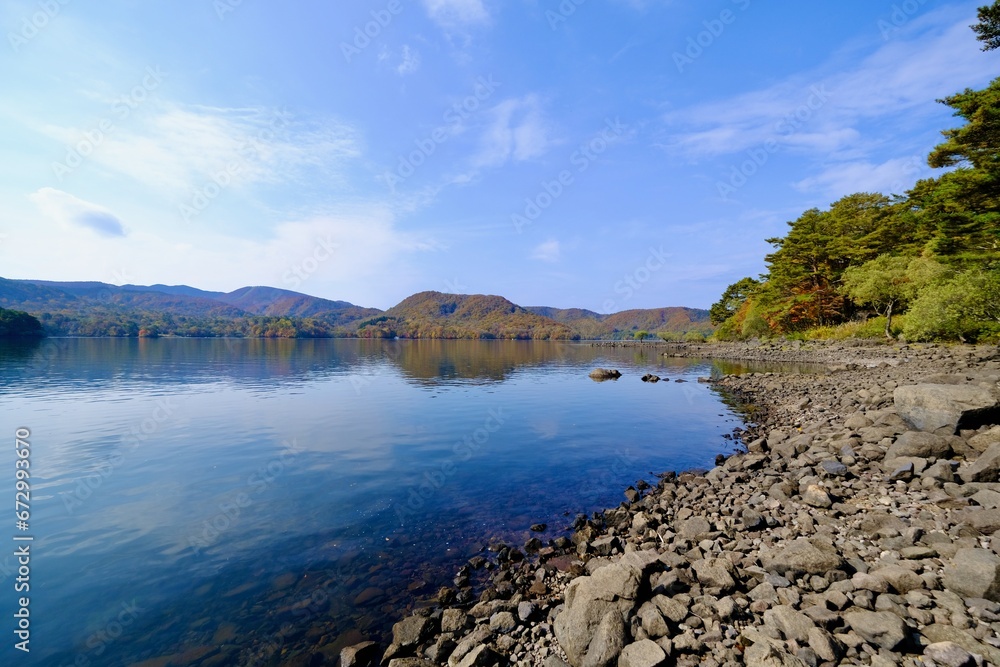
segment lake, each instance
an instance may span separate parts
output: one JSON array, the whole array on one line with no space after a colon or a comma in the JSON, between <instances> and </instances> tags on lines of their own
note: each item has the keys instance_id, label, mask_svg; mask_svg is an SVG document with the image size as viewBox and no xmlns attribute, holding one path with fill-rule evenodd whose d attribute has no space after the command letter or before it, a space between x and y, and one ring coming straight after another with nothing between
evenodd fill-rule
<instances>
[{"instance_id":1,"label":"lake","mask_svg":"<svg viewBox=\"0 0 1000 667\"><path fill-rule=\"evenodd\" d=\"M523 545L534 523L548 523L545 540L564 534L576 514L618 505L626 486L664 471L712 466L716 454L733 452L732 431L742 422L711 386L696 378L727 371L726 363L661 357L655 348L596 348L586 343L445 341L106 339L50 339L37 345L0 345L0 431L6 441L0 457L0 493L12 503L15 492L15 431L30 431L30 528L22 533L8 516L8 547L0 551L0 606L5 620L3 664L62 665L272 664L267 657L285 647L311 643L333 655L343 643L381 638L405 606L425 604L467 559L500 540ZM30 655L13 650L13 616L20 595L30 595ZM30 536L30 593L14 593L18 567L13 536ZM622 371L618 381L595 382L586 376L598 365ZM670 380L648 385L639 376L650 371Z\"/></svg>"}]
</instances>

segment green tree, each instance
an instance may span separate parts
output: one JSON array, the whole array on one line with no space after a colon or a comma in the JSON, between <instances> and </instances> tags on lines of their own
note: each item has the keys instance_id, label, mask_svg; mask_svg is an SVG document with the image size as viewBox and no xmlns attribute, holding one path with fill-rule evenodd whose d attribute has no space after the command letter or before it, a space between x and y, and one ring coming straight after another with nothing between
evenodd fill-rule
<instances>
[{"instance_id":1,"label":"green tree","mask_svg":"<svg viewBox=\"0 0 1000 667\"><path fill-rule=\"evenodd\" d=\"M638 341L642 341L650 336L649 332L644 330L634 332L634 338Z\"/></svg>"},{"instance_id":2,"label":"green tree","mask_svg":"<svg viewBox=\"0 0 1000 667\"><path fill-rule=\"evenodd\" d=\"M39 338L44 335L41 323L38 319L26 312L0 308L0 338Z\"/></svg>"},{"instance_id":3,"label":"green tree","mask_svg":"<svg viewBox=\"0 0 1000 667\"><path fill-rule=\"evenodd\" d=\"M949 279L929 286L921 292L913 304L908 315L904 333L909 340L957 339L964 342L976 338L985 331L996 331L1000 322L1000 275L993 271L970 270L955 275Z\"/></svg>"},{"instance_id":4,"label":"green tree","mask_svg":"<svg viewBox=\"0 0 1000 667\"><path fill-rule=\"evenodd\" d=\"M971 27L976 34L979 41L983 42L982 51L988 51L1000 47L1000 0L997 0L991 5L979 7L977 13L979 22Z\"/></svg>"},{"instance_id":5,"label":"green tree","mask_svg":"<svg viewBox=\"0 0 1000 667\"><path fill-rule=\"evenodd\" d=\"M939 276L943 267L932 260L921 258L911 258L886 255L882 255L877 258L862 265L847 268L843 276L843 290L856 304L873 306L886 317L885 334L886 338L892 338L891 329L892 317L896 308L904 307L917 296L918 291Z\"/></svg>"},{"instance_id":6,"label":"green tree","mask_svg":"<svg viewBox=\"0 0 1000 667\"><path fill-rule=\"evenodd\" d=\"M735 283L729 285L723 293L719 301L711 305L709 312L711 324L720 325L735 314L760 285L759 281L749 277L745 277Z\"/></svg>"},{"instance_id":7,"label":"green tree","mask_svg":"<svg viewBox=\"0 0 1000 667\"><path fill-rule=\"evenodd\" d=\"M982 90L968 89L938 101L955 109L954 115L967 121L960 127L941 131L946 140L934 148L928 158L929 166L936 168L966 165L988 172L999 171L998 152L1000 145L1000 79L994 79L988 87Z\"/></svg>"}]
</instances>

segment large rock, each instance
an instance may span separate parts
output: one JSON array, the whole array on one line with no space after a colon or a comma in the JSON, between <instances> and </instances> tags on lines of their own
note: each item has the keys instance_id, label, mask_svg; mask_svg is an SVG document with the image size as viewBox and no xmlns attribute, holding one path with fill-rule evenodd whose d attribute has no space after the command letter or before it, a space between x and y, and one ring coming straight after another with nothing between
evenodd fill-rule
<instances>
[{"instance_id":1,"label":"large rock","mask_svg":"<svg viewBox=\"0 0 1000 667\"><path fill-rule=\"evenodd\" d=\"M868 573L873 577L879 578L887 582L897 592L904 595L909 591L923 588L925 586L923 579L911 570L898 565L889 565Z\"/></svg>"},{"instance_id":2,"label":"large rock","mask_svg":"<svg viewBox=\"0 0 1000 667\"><path fill-rule=\"evenodd\" d=\"M598 368L590 372L589 377L592 379L599 381L615 379L621 378L621 374L618 370Z\"/></svg>"},{"instance_id":3,"label":"large rock","mask_svg":"<svg viewBox=\"0 0 1000 667\"><path fill-rule=\"evenodd\" d=\"M907 637L907 629L905 623L899 616L887 611L874 612L863 610L853 610L844 614L844 619L851 629L868 643L890 650L896 649Z\"/></svg>"},{"instance_id":4,"label":"large rock","mask_svg":"<svg viewBox=\"0 0 1000 667\"><path fill-rule=\"evenodd\" d=\"M565 592L565 607L557 616L554 623L555 636L573 667L609 664L601 661L617 658L625 642L624 618L630 617L636 606L640 590L646 590L650 572L659 561L656 552L628 552L618 562L601 567L588 576L579 577L570 583ZM618 637L619 626L622 633Z\"/></svg>"},{"instance_id":5,"label":"large rock","mask_svg":"<svg viewBox=\"0 0 1000 667\"><path fill-rule=\"evenodd\" d=\"M952 561L944 570L943 583L945 588L964 597L989 599L995 601L1000 601L1000 557L985 549L967 548L958 551Z\"/></svg>"},{"instance_id":6,"label":"large rock","mask_svg":"<svg viewBox=\"0 0 1000 667\"><path fill-rule=\"evenodd\" d=\"M417 615L413 615L398 622L393 627L393 644L403 647L409 647L417 644L431 636L435 630L434 623L430 618Z\"/></svg>"},{"instance_id":7,"label":"large rock","mask_svg":"<svg viewBox=\"0 0 1000 667\"><path fill-rule=\"evenodd\" d=\"M901 434L886 452L885 459L892 459L900 457L943 458L951 455L951 445L947 439L936 434L919 431L908 431Z\"/></svg>"},{"instance_id":8,"label":"large rock","mask_svg":"<svg viewBox=\"0 0 1000 667\"><path fill-rule=\"evenodd\" d=\"M587 651L582 660L581 667L608 667L616 664L627 639L627 635L624 615L619 610L613 610L604 616L588 646Z\"/></svg>"},{"instance_id":9,"label":"large rock","mask_svg":"<svg viewBox=\"0 0 1000 667\"><path fill-rule=\"evenodd\" d=\"M666 655L662 648L653 641L647 639L630 644L623 649L618 659L618 667L658 667L664 663L666 659Z\"/></svg>"},{"instance_id":10,"label":"large rock","mask_svg":"<svg viewBox=\"0 0 1000 667\"><path fill-rule=\"evenodd\" d=\"M935 623L920 630L920 634L924 636L929 643L936 643L951 642L972 653L981 655L985 660L985 664L992 665L1000 665L1000 649L980 642L972 635L951 625L947 625Z\"/></svg>"},{"instance_id":11,"label":"large rock","mask_svg":"<svg viewBox=\"0 0 1000 667\"><path fill-rule=\"evenodd\" d=\"M970 465L964 467L959 470L958 475L966 482L995 482L1000 481L1000 442L989 447Z\"/></svg>"},{"instance_id":12,"label":"large rock","mask_svg":"<svg viewBox=\"0 0 1000 667\"><path fill-rule=\"evenodd\" d=\"M340 663L341 667L376 667L379 663L379 647L377 643L370 641L366 641L355 645L343 648L340 654Z\"/></svg>"},{"instance_id":13,"label":"large rock","mask_svg":"<svg viewBox=\"0 0 1000 667\"><path fill-rule=\"evenodd\" d=\"M784 575L791 574L793 579L796 575L806 574L825 574L831 570L843 568L844 560L833 545L821 540L810 540L803 538L799 538L775 549L762 551L761 558L764 567L769 571Z\"/></svg>"},{"instance_id":14,"label":"large rock","mask_svg":"<svg viewBox=\"0 0 1000 667\"><path fill-rule=\"evenodd\" d=\"M810 630L814 629L815 625L811 619L804 614L788 606L780 605L764 612L764 625L776 628L787 640L795 640L802 644L808 643Z\"/></svg>"},{"instance_id":15,"label":"large rock","mask_svg":"<svg viewBox=\"0 0 1000 667\"><path fill-rule=\"evenodd\" d=\"M897 412L907 423L919 430L942 435L954 435L961 429L976 428L985 424L997 423L1000 418L1000 404L990 391L984 387L968 385L920 384L895 388L893 397Z\"/></svg>"},{"instance_id":16,"label":"large rock","mask_svg":"<svg viewBox=\"0 0 1000 667\"><path fill-rule=\"evenodd\" d=\"M942 667L975 667L977 663L974 656L966 650L953 642L946 641L928 645L924 650L923 655Z\"/></svg>"},{"instance_id":17,"label":"large rock","mask_svg":"<svg viewBox=\"0 0 1000 667\"><path fill-rule=\"evenodd\" d=\"M806 663L798 658L766 642L758 642L749 647L744 653L744 662L747 667L806 667Z\"/></svg>"},{"instance_id":18,"label":"large rock","mask_svg":"<svg viewBox=\"0 0 1000 667\"><path fill-rule=\"evenodd\" d=\"M727 594L736 588L736 582L734 577L736 570L731 561L723 558L707 558L695 562L691 565L699 582L706 588L723 595Z\"/></svg>"}]
</instances>

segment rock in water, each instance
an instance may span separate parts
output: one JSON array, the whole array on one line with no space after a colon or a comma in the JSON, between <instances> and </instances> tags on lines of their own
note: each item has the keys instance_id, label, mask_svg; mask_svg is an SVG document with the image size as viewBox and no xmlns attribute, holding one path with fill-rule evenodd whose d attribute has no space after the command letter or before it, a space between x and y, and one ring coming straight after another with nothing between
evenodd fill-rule
<instances>
[{"instance_id":1,"label":"rock in water","mask_svg":"<svg viewBox=\"0 0 1000 667\"><path fill-rule=\"evenodd\" d=\"M589 377L594 380L601 381L613 379L618 379L622 374L617 370L606 369L602 368L598 368L590 372Z\"/></svg>"},{"instance_id":2,"label":"rock in water","mask_svg":"<svg viewBox=\"0 0 1000 667\"><path fill-rule=\"evenodd\" d=\"M918 430L941 435L954 435L961 429L977 428L981 425L995 423L1000 419L1000 404L990 391L984 387L965 385L919 384L895 388L893 398L897 412L905 421Z\"/></svg>"}]
</instances>

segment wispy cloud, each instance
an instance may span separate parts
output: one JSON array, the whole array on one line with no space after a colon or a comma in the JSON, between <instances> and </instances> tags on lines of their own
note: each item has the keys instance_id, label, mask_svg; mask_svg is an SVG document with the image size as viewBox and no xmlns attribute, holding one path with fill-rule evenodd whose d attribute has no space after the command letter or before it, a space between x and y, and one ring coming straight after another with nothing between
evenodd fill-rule
<instances>
[{"instance_id":1,"label":"wispy cloud","mask_svg":"<svg viewBox=\"0 0 1000 667\"><path fill-rule=\"evenodd\" d=\"M414 73L420 68L421 60L419 52L407 45L402 46L401 62L396 68L397 73L402 76Z\"/></svg>"},{"instance_id":2,"label":"wispy cloud","mask_svg":"<svg viewBox=\"0 0 1000 667\"><path fill-rule=\"evenodd\" d=\"M541 103L538 96L532 94L519 98L506 99L490 111L490 121L483 135L481 149L474 160L475 166L499 166L511 160L518 161L528 160L543 155L551 145L549 125L544 116Z\"/></svg>"},{"instance_id":3,"label":"wispy cloud","mask_svg":"<svg viewBox=\"0 0 1000 667\"><path fill-rule=\"evenodd\" d=\"M183 105L160 101L150 103L150 113L134 118L127 126L107 135L86 159L102 168L134 179L156 190L175 196L200 185L220 171L230 171L235 186L251 183L294 181L305 173L333 176L341 170L345 162L361 155L359 133L350 125L330 119L304 119L284 110L260 108L224 108ZM70 145L79 141L83 128L47 125L34 128L44 135Z\"/></svg>"},{"instance_id":4,"label":"wispy cloud","mask_svg":"<svg viewBox=\"0 0 1000 667\"><path fill-rule=\"evenodd\" d=\"M695 159L738 153L769 141L804 152L827 155L840 150L852 150L862 138L861 124L881 119L922 117L938 111L932 100L955 92L957 83L983 80L995 73L997 58L982 54L969 35L967 16L957 20L954 11L934 12L913 21L899 37L881 45L854 68L828 74L825 68L799 74L758 90L670 112L664 118L666 125L664 148Z\"/></svg>"},{"instance_id":5,"label":"wispy cloud","mask_svg":"<svg viewBox=\"0 0 1000 667\"><path fill-rule=\"evenodd\" d=\"M530 256L533 259L553 263L558 262L561 256L561 250L559 241L555 239L551 239L536 246Z\"/></svg>"},{"instance_id":6,"label":"wispy cloud","mask_svg":"<svg viewBox=\"0 0 1000 667\"><path fill-rule=\"evenodd\" d=\"M57 189L49 187L43 187L28 196L43 215L64 226L85 228L105 237L126 237L126 231L120 219L106 208Z\"/></svg>"},{"instance_id":7,"label":"wispy cloud","mask_svg":"<svg viewBox=\"0 0 1000 667\"><path fill-rule=\"evenodd\" d=\"M441 26L447 28L461 26L489 24L490 20L490 15L482 0L424 0L424 5L430 17Z\"/></svg>"},{"instance_id":8,"label":"wispy cloud","mask_svg":"<svg viewBox=\"0 0 1000 667\"><path fill-rule=\"evenodd\" d=\"M834 197L851 192L880 192L901 194L913 184L918 178L928 176L931 171L922 158L915 156L907 158L893 158L881 163L872 163L865 160L834 165L826 169L819 174L799 181L794 185L799 189L805 191L821 191Z\"/></svg>"}]
</instances>

